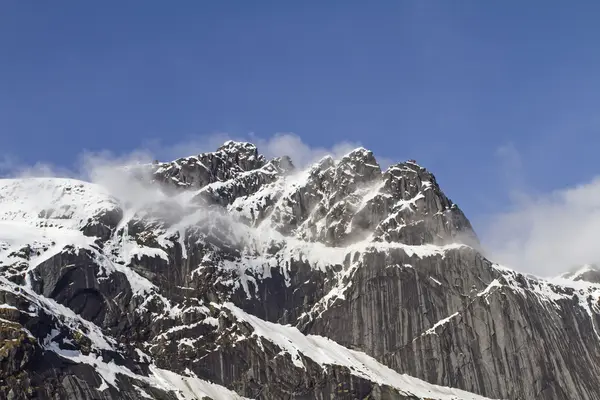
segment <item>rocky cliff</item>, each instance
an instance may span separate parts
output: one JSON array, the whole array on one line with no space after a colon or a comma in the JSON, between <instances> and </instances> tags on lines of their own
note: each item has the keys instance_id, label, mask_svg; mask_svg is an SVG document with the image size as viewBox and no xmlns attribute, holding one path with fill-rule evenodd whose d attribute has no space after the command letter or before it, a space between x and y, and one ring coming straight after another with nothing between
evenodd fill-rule
<instances>
[{"instance_id":1,"label":"rocky cliff","mask_svg":"<svg viewBox=\"0 0 600 400\"><path fill-rule=\"evenodd\" d=\"M131 166L118 171L119 189L65 178L0 179L0 398L79 399L286 399L600 399L600 287L594 271L568 274L550 281L524 275L490 262L480 253L476 234L458 206L445 196L432 173L413 162L403 162L382 170L372 152L360 147L337 160L327 156L308 168L296 169L288 156L267 160L253 144L228 141L216 151L165 163Z\"/></svg>"}]
</instances>

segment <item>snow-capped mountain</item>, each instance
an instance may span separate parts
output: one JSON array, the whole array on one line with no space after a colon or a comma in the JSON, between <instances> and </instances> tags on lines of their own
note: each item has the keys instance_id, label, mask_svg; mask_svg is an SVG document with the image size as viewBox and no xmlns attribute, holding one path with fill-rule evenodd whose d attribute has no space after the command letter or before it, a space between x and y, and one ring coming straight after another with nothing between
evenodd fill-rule
<instances>
[{"instance_id":1,"label":"snow-capped mountain","mask_svg":"<svg viewBox=\"0 0 600 400\"><path fill-rule=\"evenodd\" d=\"M296 169L288 156L267 160L253 144L228 141L216 151L169 162L123 167L99 184L59 178L0 179L0 398L81 399L284 399L600 399L600 285L584 271L545 281L492 263L480 253L477 237L465 215L442 191L433 174L412 161L396 164L382 171L372 152L360 147L337 160L327 156L303 171Z\"/></svg>"}]
</instances>

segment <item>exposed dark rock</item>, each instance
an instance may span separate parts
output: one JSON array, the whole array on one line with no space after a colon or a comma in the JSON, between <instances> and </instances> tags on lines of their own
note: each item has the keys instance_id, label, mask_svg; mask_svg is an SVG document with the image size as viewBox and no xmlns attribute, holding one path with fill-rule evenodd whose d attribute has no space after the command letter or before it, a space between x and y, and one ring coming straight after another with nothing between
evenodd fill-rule
<instances>
[{"instance_id":1,"label":"exposed dark rock","mask_svg":"<svg viewBox=\"0 0 600 400\"><path fill-rule=\"evenodd\" d=\"M477 237L464 213L443 193L433 174L413 162L399 163L382 171L372 152L359 148L337 160L327 156L304 171L297 171L288 157L267 160L252 143L228 142L214 152L163 163L133 167L126 172L162 194L138 207L95 193L92 184L45 181L40 189L92 198L81 205L74 200L30 210L0 214L0 219L15 220L39 234L26 244L4 243L0 233L0 399L126 399L230 398L237 394L256 399L424 399L476 398L468 393L449 394L435 385L457 388L492 398L523 399L600 399L600 289L597 267L565 275L561 281L549 282L499 267L481 255ZM21 189L14 182L0 185L7 199L19 199ZM95 200L107 205L80 220L78 213ZM423 381L399 383L397 373L408 374ZM290 348L294 339L309 345ZM375 378L373 364L386 378Z\"/></svg>"}]
</instances>

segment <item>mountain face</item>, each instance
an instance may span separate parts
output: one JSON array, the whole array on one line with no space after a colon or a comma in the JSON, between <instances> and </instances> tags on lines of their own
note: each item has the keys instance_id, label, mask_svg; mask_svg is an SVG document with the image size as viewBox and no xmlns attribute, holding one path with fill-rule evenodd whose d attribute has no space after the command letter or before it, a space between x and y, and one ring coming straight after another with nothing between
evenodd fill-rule
<instances>
[{"instance_id":1,"label":"mountain face","mask_svg":"<svg viewBox=\"0 0 600 400\"><path fill-rule=\"evenodd\" d=\"M337 160L327 156L305 170L297 170L288 156L267 160L253 144L229 141L214 152L163 163L133 166L118 171L119 190L76 180L41 178L0 180L0 398L5 399L434 399L600 399L600 282L593 273L568 274L553 280L543 280L507 269L486 259L478 250L477 236L460 208L443 194L433 174L413 162L397 163L383 172L371 151L359 148Z\"/></svg>"}]
</instances>

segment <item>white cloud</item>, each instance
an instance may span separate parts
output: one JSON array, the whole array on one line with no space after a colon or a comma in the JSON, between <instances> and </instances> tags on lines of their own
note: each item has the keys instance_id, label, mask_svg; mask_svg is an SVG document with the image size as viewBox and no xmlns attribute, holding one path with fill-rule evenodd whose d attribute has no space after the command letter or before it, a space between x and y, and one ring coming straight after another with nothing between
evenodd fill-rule
<instances>
[{"instance_id":1,"label":"white cloud","mask_svg":"<svg viewBox=\"0 0 600 400\"><path fill-rule=\"evenodd\" d=\"M145 150L137 150L128 154L122 155L116 155L108 151L96 152L84 152L79 158L79 164L78 175L79 179L89 181L104 187L115 197L128 204L134 204L138 207L154 202L160 201L165 199L166 195L154 185L151 185L146 181L138 179L133 172L136 166L144 164L150 164L153 160L153 155L149 152Z\"/></svg>"},{"instance_id":2,"label":"white cloud","mask_svg":"<svg viewBox=\"0 0 600 400\"><path fill-rule=\"evenodd\" d=\"M509 187L511 204L508 211L491 217L482 235L484 244L490 258L494 261L500 262L510 267L544 277L557 275L579 265L600 261L600 247L598 243L600 236L600 176L591 181L577 186L557 190L550 193L532 194L530 189L519 181ZM502 154L510 169L506 170L513 178L524 177L524 168L518 153L512 145L504 149Z\"/></svg>"}]
</instances>

